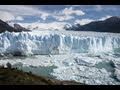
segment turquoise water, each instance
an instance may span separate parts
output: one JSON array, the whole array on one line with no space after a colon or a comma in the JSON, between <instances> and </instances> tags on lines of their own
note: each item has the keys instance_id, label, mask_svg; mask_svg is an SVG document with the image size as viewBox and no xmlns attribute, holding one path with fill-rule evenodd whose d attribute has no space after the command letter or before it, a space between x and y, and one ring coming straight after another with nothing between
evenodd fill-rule
<instances>
[{"instance_id":1,"label":"turquoise water","mask_svg":"<svg viewBox=\"0 0 120 90\"><path fill-rule=\"evenodd\" d=\"M31 72L31 73L36 75L41 76L52 78L57 78L54 76L50 74L54 71L52 70L56 68L55 66L46 66L48 67L42 66L37 66L39 67L35 66L22 66L22 64L16 64L14 65L13 66L13 67L23 71L26 72Z\"/></svg>"},{"instance_id":2,"label":"turquoise water","mask_svg":"<svg viewBox=\"0 0 120 90\"><path fill-rule=\"evenodd\" d=\"M99 62L99 63L95 65L95 67L100 69L104 68L105 69L109 72L113 72L114 70L114 66L112 62L110 60L109 62L103 61L104 62Z\"/></svg>"}]
</instances>

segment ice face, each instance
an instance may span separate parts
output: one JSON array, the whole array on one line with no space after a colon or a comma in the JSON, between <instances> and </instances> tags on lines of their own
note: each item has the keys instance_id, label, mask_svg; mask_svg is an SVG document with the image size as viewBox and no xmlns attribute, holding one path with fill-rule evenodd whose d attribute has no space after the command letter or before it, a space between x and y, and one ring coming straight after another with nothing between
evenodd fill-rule
<instances>
[{"instance_id":1,"label":"ice face","mask_svg":"<svg viewBox=\"0 0 120 90\"><path fill-rule=\"evenodd\" d=\"M108 35L104 34L103 35L99 35L99 32L97 36L92 34L90 34L86 35L86 34L82 32L78 32L81 34L75 35L74 36L73 32L67 32L63 33L63 32L48 31L44 32L43 31L39 31L37 32L33 32L25 33L27 32L13 33L8 32L2 33L0 35L0 52L3 54L8 53L12 54L25 55L32 55L49 54L56 54L73 53L91 53L95 54L103 52L107 53L108 52L114 52L116 48L117 50L120 48L120 40L119 33L117 36L113 34L113 37L112 35ZM120 51L116 51L118 52Z\"/></svg>"}]
</instances>

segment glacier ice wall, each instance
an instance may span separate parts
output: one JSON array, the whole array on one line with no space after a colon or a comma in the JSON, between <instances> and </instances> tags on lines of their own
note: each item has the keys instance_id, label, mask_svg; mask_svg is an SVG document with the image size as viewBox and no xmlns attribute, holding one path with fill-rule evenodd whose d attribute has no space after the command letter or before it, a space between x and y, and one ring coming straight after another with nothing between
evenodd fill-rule
<instances>
[{"instance_id":1,"label":"glacier ice wall","mask_svg":"<svg viewBox=\"0 0 120 90\"><path fill-rule=\"evenodd\" d=\"M120 50L120 35L103 35L99 35L99 32L98 35L78 35L62 33L48 32L44 34L44 32L35 32L37 33L31 32L18 32L20 33L11 32L13 33L7 32L0 34L0 53L3 54L14 54L23 55L40 54L56 54L73 53L92 53L94 54L103 52L107 53L108 52L113 52L117 50L117 52L119 52L118 50Z\"/></svg>"}]
</instances>

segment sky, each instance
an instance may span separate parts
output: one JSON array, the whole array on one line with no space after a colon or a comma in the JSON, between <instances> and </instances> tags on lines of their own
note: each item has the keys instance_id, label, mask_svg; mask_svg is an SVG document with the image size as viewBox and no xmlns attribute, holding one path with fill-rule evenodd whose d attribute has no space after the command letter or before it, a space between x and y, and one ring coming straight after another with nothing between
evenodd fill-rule
<instances>
[{"instance_id":1,"label":"sky","mask_svg":"<svg viewBox=\"0 0 120 90\"><path fill-rule=\"evenodd\" d=\"M17 23L21 23L25 25L30 25L30 24L35 26L39 25L44 28L45 27L60 27L65 24L71 24L80 23L78 24L83 25L89 23L93 21L100 20L104 20L112 16L120 16L120 5L0 5L0 19L4 21L14 22Z\"/></svg>"}]
</instances>

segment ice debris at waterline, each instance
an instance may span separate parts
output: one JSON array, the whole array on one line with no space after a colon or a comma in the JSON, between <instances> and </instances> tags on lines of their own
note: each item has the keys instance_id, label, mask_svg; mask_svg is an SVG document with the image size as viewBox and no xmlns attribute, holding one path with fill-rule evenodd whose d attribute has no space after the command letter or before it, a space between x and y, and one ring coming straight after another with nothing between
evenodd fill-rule
<instances>
[{"instance_id":1,"label":"ice debris at waterline","mask_svg":"<svg viewBox=\"0 0 120 90\"><path fill-rule=\"evenodd\" d=\"M23 69L23 71L28 71L26 67L28 67L29 70L31 70L31 72L37 75L40 75L41 71L40 73L39 67L47 67L49 68L54 66L57 68L53 68L53 70L49 72L47 72L42 68L44 72L42 72L42 75L51 75L52 77L56 77L56 79L63 80L74 80L78 82L83 83L90 85L120 85L120 72L119 74L120 68L120 58L115 58L108 55L101 55L100 58L95 56L91 56L88 54L79 54L73 53L73 54L55 55L51 55L51 57L44 55L34 55L34 59L33 56L27 57L24 59L17 58L15 57L11 59L12 58L8 58L6 59L0 60L0 65L6 65L7 63L8 62L12 64L12 66L15 66L21 69ZM32 69L29 69L30 68Z\"/></svg>"},{"instance_id":2,"label":"ice debris at waterline","mask_svg":"<svg viewBox=\"0 0 120 90\"><path fill-rule=\"evenodd\" d=\"M7 54L18 55L42 55L55 54L72 53L90 53L94 54L99 53L106 53L110 52L119 53L120 47L120 34L116 34L110 33L111 34L105 33L100 33L88 32L90 33L82 32L76 32L76 35L75 32L65 31L44 31L33 31L31 32L21 32L17 33L13 32L12 33L8 32L2 33L0 35L0 51L1 55Z\"/></svg>"}]
</instances>

